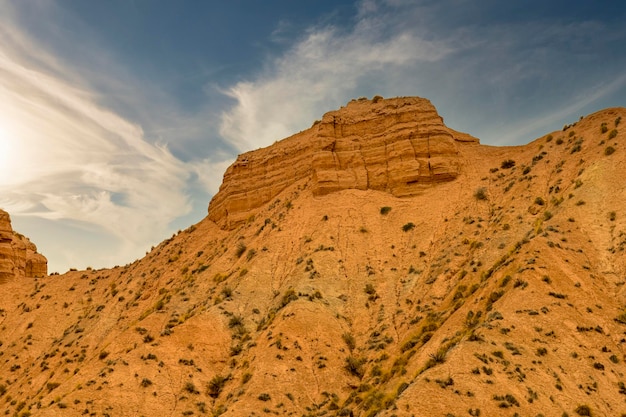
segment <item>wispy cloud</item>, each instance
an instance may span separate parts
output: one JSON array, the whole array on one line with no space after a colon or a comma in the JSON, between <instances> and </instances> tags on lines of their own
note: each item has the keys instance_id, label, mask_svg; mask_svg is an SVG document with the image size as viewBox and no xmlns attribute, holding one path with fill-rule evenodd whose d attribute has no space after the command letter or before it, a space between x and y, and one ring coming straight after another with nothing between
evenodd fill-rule
<instances>
[{"instance_id":1,"label":"wispy cloud","mask_svg":"<svg viewBox=\"0 0 626 417\"><path fill-rule=\"evenodd\" d=\"M221 135L236 145L239 150L247 150L268 145L310 125L323 112L345 103L346 97L359 89L359 84L376 74L379 79L389 72L421 62L437 62L452 52L451 46L444 41L427 39L409 30L389 31L385 21L370 13L376 6L367 2L360 7L359 18L353 28L346 33L333 26L313 27L308 29L304 37L285 53L271 62L265 72L252 81L241 81L223 92L236 100L236 106L222 114Z\"/></svg>"},{"instance_id":2,"label":"wispy cloud","mask_svg":"<svg viewBox=\"0 0 626 417\"><path fill-rule=\"evenodd\" d=\"M569 117L593 102L602 107L602 101L613 88L624 88L624 83L616 82L604 90L605 80L617 78L623 71L624 57L606 51L626 40L625 30L615 23L596 20L592 17L575 20L559 17L530 16L514 20L515 12L505 3L493 2L492 6L479 6L475 3L452 0L446 1L363 0L359 2L354 20L342 27L325 25L310 28L282 55L270 61L257 76L224 89L226 94L237 102L232 108L222 113L221 134L241 151L264 146L309 126L312 120L356 97L377 94L385 96L418 95L431 99L452 126L476 135L488 143L512 144L530 140L541 129L552 129L552 123ZM611 55L612 60L600 62L600 57Z\"/></svg>"},{"instance_id":3,"label":"wispy cloud","mask_svg":"<svg viewBox=\"0 0 626 417\"><path fill-rule=\"evenodd\" d=\"M78 222L100 230L117 240L119 247L111 252L126 251L129 260L163 237L171 220L190 211L190 204L186 189L191 170L164 146L147 142L141 127L98 103L97 94L81 81L81 77L69 66L57 61L8 21L3 21L0 30L0 137L5 144L0 148L11 153L2 158L5 162L0 168L0 204L14 216L34 216L40 218ZM84 259L89 263L99 263L102 259Z\"/></svg>"}]
</instances>

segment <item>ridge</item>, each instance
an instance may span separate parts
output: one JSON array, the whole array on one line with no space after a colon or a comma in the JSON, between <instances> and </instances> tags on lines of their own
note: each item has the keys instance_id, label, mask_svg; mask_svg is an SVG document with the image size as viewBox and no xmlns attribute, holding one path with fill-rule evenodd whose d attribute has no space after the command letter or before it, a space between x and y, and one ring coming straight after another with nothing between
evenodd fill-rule
<instances>
[{"instance_id":1,"label":"ridge","mask_svg":"<svg viewBox=\"0 0 626 417\"><path fill-rule=\"evenodd\" d=\"M353 100L344 107L327 113L309 129L267 147L242 154L226 171L222 185L209 206L209 218L224 228L231 229L245 221L253 210L270 201L290 185L302 181L310 187L314 195L320 196L348 189L385 191L396 197L413 196L436 184L453 180L460 174L459 147L468 144L478 144L479 140L446 127L430 100L417 97L403 97L387 99L377 96L371 100L365 99Z\"/></svg>"}]
</instances>

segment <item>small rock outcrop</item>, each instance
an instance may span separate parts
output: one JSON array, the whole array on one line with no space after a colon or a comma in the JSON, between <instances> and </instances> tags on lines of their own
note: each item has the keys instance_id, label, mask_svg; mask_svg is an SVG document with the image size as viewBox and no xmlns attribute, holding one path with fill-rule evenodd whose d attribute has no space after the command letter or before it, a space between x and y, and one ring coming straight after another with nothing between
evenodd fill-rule
<instances>
[{"instance_id":1,"label":"small rock outcrop","mask_svg":"<svg viewBox=\"0 0 626 417\"><path fill-rule=\"evenodd\" d=\"M47 259L42 255L37 252L37 248L29 239L22 235L13 231L9 214L0 209L0 283L13 278L27 278L42 277L47 275Z\"/></svg>"},{"instance_id":2,"label":"small rock outcrop","mask_svg":"<svg viewBox=\"0 0 626 417\"><path fill-rule=\"evenodd\" d=\"M373 100L362 99L354 100L341 109L327 113L309 129L265 148L242 154L226 171L222 185L209 206L209 218L224 228L232 228L246 219L252 210L268 202L290 185L307 178L314 195L323 195L347 189L371 189L388 192L397 197L413 196L438 183L454 180L460 174L459 147L463 143L478 144L478 138L447 128L429 100L416 97L385 99L376 96Z\"/></svg>"}]
</instances>

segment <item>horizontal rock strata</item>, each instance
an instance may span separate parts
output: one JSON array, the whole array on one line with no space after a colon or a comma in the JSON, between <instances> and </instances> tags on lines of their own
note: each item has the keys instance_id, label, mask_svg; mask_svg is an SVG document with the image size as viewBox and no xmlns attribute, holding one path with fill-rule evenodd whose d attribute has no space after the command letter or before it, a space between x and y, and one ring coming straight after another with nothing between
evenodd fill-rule
<instances>
[{"instance_id":1,"label":"horizontal rock strata","mask_svg":"<svg viewBox=\"0 0 626 417\"><path fill-rule=\"evenodd\" d=\"M9 214L0 209L0 283L13 278L25 278L42 277L47 275L47 259L42 255L37 252L37 248L28 238L13 231Z\"/></svg>"},{"instance_id":2,"label":"horizontal rock strata","mask_svg":"<svg viewBox=\"0 0 626 417\"><path fill-rule=\"evenodd\" d=\"M227 169L220 189L209 205L209 218L224 228L232 228L246 219L254 209L270 201L288 186L307 178L314 195L323 195L347 189L370 189L388 192L397 197L412 196L438 183L454 180L460 174L459 146L464 143L478 144L477 138L447 128L429 100L413 97L386 99L377 97L372 100L352 100L346 107L327 113L309 129L268 147L243 154Z\"/></svg>"}]
</instances>

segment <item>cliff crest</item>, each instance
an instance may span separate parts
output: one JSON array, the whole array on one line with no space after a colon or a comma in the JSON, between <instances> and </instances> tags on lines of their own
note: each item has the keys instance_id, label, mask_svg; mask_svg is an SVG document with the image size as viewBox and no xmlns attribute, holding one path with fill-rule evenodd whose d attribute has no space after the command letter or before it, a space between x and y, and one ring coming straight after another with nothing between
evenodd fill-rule
<instances>
[{"instance_id":1,"label":"cliff crest","mask_svg":"<svg viewBox=\"0 0 626 417\"><path fill-rule=\"evenodd\" d=\"M9 214L0 209L0 284L12 278L27 278L42 277L47 275L47 259L42 255L37 252L37 248L29 239L22 235L13 231Z\"/></svg>"},{"instance_id":2,"label":"cliff crest","mask_svg":"<svg viewBox=\"0 0 626 417\"><path fill-rule=\"evenodd\" d=\"M429 100L417 97L385 99L378 96L371 100L365 99L353 100L341 109L327 113L309 129L267 147L242 154L227 170L219 191L209 205L209 218L227 230L246 220L254 209L268 202L290 185L302 180L308 181L314 195L323 195L347 189L386 191L396 197L413 196L438 183L454 180L460 173L459 146L479 143L477 138L447 128Z\"/></svg>"}]
</instances>

